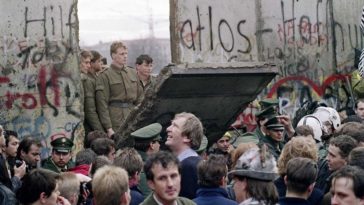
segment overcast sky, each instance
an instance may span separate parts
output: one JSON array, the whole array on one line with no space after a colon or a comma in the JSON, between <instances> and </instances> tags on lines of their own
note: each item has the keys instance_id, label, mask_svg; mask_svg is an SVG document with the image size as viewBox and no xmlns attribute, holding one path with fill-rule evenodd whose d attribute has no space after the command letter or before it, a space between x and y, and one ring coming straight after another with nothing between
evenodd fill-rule
<instances>
[{"instance_id":1,"label":"overcast sky","mask_svg":"<svg viewBox=\"0 0 364 205\"><path fill-rule=\"evenodd\" d=\"M80 38L80 42L81 46L85 45L89 46L97 43L101 41L105 42L115 40L128 40L132 39L145 38L151 35L150 22L154 22L154 36L158 38L169 38L169 0L104 0L98 1L82 0L78 0L78 10Z\"/></svg>"}]
</instances>

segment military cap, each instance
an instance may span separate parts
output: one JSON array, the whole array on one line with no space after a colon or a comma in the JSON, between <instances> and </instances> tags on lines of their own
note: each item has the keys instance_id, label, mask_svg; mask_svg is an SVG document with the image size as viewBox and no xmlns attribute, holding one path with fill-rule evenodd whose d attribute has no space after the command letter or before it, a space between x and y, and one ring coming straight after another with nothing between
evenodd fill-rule
<instances>
[{"instance_id":1,"label":"military cap","mask_svg":"<svg viewBox=\"0 0 364 205\"><path fill-rule=\"evenodd\" d=\"M263 110L269 107L273 106L277 106L279 105L279 101L278 99L266 98L268 99L261 100L259 103L259 104L261 108L261 110Z\"/></svg>"},{"instance_id":2,"label":"military cap","mask_svg":"<svg viewBox=\"0 0 364 205\"><path fill-rule=\"evenodd\" d=\"M277 109L276 111L275 107L271 106L267 108L256 113L256 117L261 118L269 118L278 114Z\"/></svg>"},{"instance_id":3,"label":"military cap","mask_svg":"<svg viewBox=\"0 0 364 205\"><path fill-rule=\"evenodd\" d=\"M236 137L231 143L235 148L238 147L239 144L244 143L249 143L251 142L257 144L259 143L259 139L257 135L256 135L252 132L247 132L243 134Z\"/></svg>"},{"instance_id":4,"label":"military cap","mask_svg":"<svg viewBox=\"0 0 364 205\"><path fill-rule=\"evenodd\" d=\"M131 135L135 140L136 141L150 141L159 140L161 139L160 132L162 131L162 127L161 124L157 123L154 123L147 126L141 128L131 133Z\"/></svg>"},{"instance_id":5,"label":"military cap","mask_svg":"<svg viewBox=\"0 0 364 205\"><path fill-rule=\"evenodd\" d=\"M274 116L270 118L269 118L267 122L266 121L265 126L267 129L274 130L284 130L284 125L280 123L277 117L278 116Z\"/></svg>"},{"instance_id":6,"label":"military cap","mask_svg":"<svg viewBox=\"0 0 364 205\"><path fill-rule=\"evenodd\" d=\"M200 154L204 151L206 150L208 144L208 140L206 136L204 135L201 142L200 147L195 151L199 154Z\"/></svg>"},{"instance_id":7,"label":"military cap","mask_svg":"<svg viewBox=\"0 0 364 205\"><path fill-rule=\"evenodd\" d=\"M71 151L74 144L71 140L66 137L61 137L56 139L55 139L50 143L53 148L53 150L57 150L55 151L60 152L67 153Z\"/></svg>"}]
</instances>

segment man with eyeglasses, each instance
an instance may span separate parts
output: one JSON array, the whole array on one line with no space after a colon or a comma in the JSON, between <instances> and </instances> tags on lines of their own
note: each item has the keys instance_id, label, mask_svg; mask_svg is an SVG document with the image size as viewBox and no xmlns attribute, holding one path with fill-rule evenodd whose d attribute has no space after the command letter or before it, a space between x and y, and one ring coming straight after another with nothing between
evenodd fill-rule
<instances>
[{"instance_id":1,"label":"man with eyeglasses","mask_svg":"<svg viewBox=\"0 0 364 205\"><path fill-rule=\"evenodd\" d=\"M260 138L260 141L266 144L269 150L276 160L278 159L282 149L284 145L284 133L285 129L283 124L282 124L278 118L280 117L276 115L268 119L269 120L265 123L266 131L265 136Z\"/></svg>"},{"instance_id":2,"label":"man with eyeglasses","mask_svg":"<svg viewBox=\"0 0 364 205\"><path fill-rule=\"evenodd\" d=\"M43 168L48 169L57 173L65 172L66 171L74 166L74 164L71 159L72 157L72 151L73 144L72 140L71 140L66 137L60 137L55 139L51 142L52 150L51 156L44 161L43 160L42 166Z\"/></svg>"}]
</instances>

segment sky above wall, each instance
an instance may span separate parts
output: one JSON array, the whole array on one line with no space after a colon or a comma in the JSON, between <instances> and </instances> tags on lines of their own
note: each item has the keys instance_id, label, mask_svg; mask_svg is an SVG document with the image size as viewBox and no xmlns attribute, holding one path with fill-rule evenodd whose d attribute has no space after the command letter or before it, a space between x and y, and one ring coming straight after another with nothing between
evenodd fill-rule
<instances>
[{"instance_id":1,"label":"sky above wall","mask_svg":"<svg viewBox=\"0 0 364 205\"><path fill-rule=\"evenodd\" d=\"M100 1L78 0L79 33L81 46L88 46L96 44L100 42L106 42L116 40L127 40L145 38L153 36L159 38L169 38L169 0L104 0Z\"/></svg>"}]
</instances>

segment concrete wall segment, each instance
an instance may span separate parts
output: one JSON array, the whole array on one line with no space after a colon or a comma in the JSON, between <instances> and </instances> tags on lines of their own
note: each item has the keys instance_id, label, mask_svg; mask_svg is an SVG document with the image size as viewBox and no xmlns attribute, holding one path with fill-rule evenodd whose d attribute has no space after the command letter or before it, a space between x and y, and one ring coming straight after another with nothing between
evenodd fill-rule
<instances>
[{"instance_id":1,"label":"concrete wall segment","mask_svg":"<svg viewBox=\"0 0 364 205\"><path fill-rule=\"evenodd\" d=\"M0 0L0 6L0 100L0 122L5 128L17 131L22 136L31 135L40 139L45 147L42 152L43 158L48 154L49 142L52 137L66 136L71 138L76 136L83 137L80 133L82 116L80 100L80 78L78 52L78 37L77 0L16 0L12 1ZM75 139L76 148L80 146L80 139Z\"/></svg>"}]
</instances>

